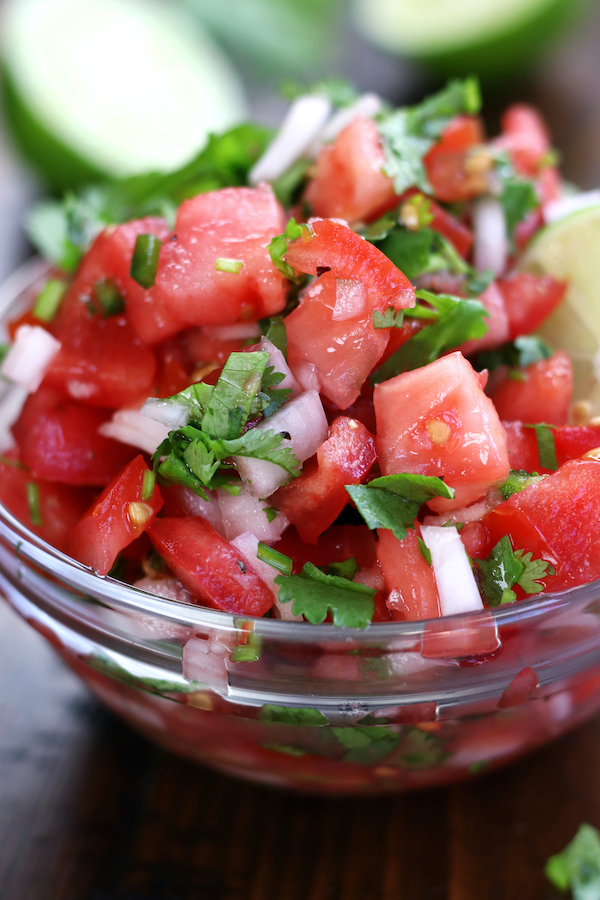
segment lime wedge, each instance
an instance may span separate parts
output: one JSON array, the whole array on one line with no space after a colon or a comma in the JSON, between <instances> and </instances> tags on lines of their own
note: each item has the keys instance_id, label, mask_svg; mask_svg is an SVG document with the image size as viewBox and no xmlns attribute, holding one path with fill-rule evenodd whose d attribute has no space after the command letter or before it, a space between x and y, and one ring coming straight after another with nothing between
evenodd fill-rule
<instances>
[{"instance_id":1,"label":"lime wedge","mask_svg":"<svg viewBox=\"0 0 600 900\"><path fill-rule=\"evenodd\" d=\"M392 52L419 59L445 74L476 74L483 78L500 73L515 74L515 67L521 69L543 50L549 39L560 34L587 0L354 0L354 9L359 29L375 42Z\"/></svg>"},{"instance_id":2,"label":"lime wedge","mask_svg":"<svg viewBox=\"0 0 600 900\"><path fill-rule=\"evenodd\" d=\"M600 204L573 213L540 231L529 246L520 263L520 269L538 274L548 274L560 279L568 279L569 285L564 301L543 324L540 332L554 347L564 349L571 357L574 367L574 400L588 399L592 404L594 415L600 415Z\"/></svg>"},{"instance_id":3,"label":"lime wedge","mask_svg":"<svg viewBox=\"0 0 600 900\"><path fill-rule=\"evenodd\" d=\"M245 102L239 78L219 49L175 4L153 0L8 0L3 11L1 49L6 123L19 147L54 189L63 189L100 175L125 176L148 170L178 168L202 148L209 132L227 129L244 118Z\"/></svg>"}]
</instances>

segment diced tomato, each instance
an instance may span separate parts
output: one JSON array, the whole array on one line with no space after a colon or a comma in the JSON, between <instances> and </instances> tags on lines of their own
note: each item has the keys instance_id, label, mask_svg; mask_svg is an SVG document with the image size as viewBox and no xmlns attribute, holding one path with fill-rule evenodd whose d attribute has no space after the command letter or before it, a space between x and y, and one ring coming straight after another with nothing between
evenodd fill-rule
<instances>
[{"instance_id":1,"label":"diced tomato","mask_svg":"<svg viewBox=\"0 0 600 900\"><path fill-rule=\"evenodd\" d=\"M318 275L325 271L333 278L357 282L364 286L366 293L366 303L371 314L376 310L383 312L388 307L399 309L415 306L415 289L403 273L378 249L346 226L328 219L312 221L313 236L308 238L301 237L290 244L284 258L297 272ZM340 309L339 321L343 320Z\"/></svg>"},{"instance_id":2,"label":"diced tomato","mask_svg":"<svg viewBox=\"0 0 600 900\"><path fill-rule=\"evenodd\" d=\"M389 529L379 529L378 533L377 554L385 579L388 590L387 606L391 611L393 620L413 620L433 618L440 616L439 598L432 567L424 559L417 540L418 536L416 529L409 529L405 538L400 542Z\"/></svg>"},{"instance_id":3,"label":"diced tomato","mask_svg":"<svg viewBox=\"0 0 600 900\"><path fill-rule=\"evenodd\" d=\"M157 363L156 387L155 394L159 397L167 397L175 394L187 387L192 381L192 366L189 359L188 348L183 340L171 339L162 343L155 348Z\"/></svg>"},{"instance_id":4,"label":"diced tomato","mask_svg":"<svg viewBox=\"0 0 600 900\"><path fill-rule=\"evenodd\" d=\"M106 575L112 567L120 551L143 533L151 523L163 504L158 486L154 484L151 496L143 499L144 475L149 471L142 456L138 455L104 491L71 533L68 543L68 551L74 558L96 570L101 575Z\"/></svg>"},{"instance_id":5,"label":"diced tomato","mask_svg":"<svg viewBox=\"0 0 600 900\"><path fill-rule=\"evenodd\" d=\"M540 474L547 472L540 468L535 429L525 427L522 423L504 420L503 424L507 437L507 444L510 468L514 470L520 470L532 473L536 472Z\"/></svg>"},{"instance_id":6,"label":"diced tomato","mask_svg":"<svg viewBox=\"0 0 600 900\"><path fill-rule=\"evenodd\" d=\"M18 451L12 450L4 454L0 460L0 499L14 516L28 528L47 542L58 549L64 551L68 535L83 515L92 499L92 493L86 490L78 490L70 486L39 481L25 468L20 464ZM39 497L40 524L33 523L28 497L28 488L29 484L35 484Z\"/></svg>"},{"instance_id":7,"label":"diced tomato","mask_svg":"<svg viewBox=\"0 0 600 900\"><path fill-rule=\"evenodd\" d=\"M500 646L497 629L491 611L482 611L475 613L441 618L428 621L423 632L421 653L424 658L435 659L450 659L477 660L496 652Z\"/></svg>"},{"instance_id":8,"label":"diced tomato","mask_svg":"<svg viewBox=\"0 0 600 900\"><path fill-rule=\"evenodd\" d=\"M501 419L516 420L530 424L542 422L555 425L566 425L572 397L573 373L570 358L562 351L558 351L548 359L539 360L523 369L510 370L505 379L489 393ZM516 380L511 376L515 373L520 377Z\"/></svg>"},{"instance_id":9,"label":"diced tomato","mask_svg":"<svg viewBox=\"0 0 600 900\"><path fill-rule=\"evenodd\" d=\"M328 439L318 448L314 465L306 464L300 476L287 485L279 489L271 499L272 505L294 524L303 541L310 543L315 541L335 520L350 500L344 485L359 484L364 481L376 459L374 439L364 425L355 419L339 416L331 426Z\"/></svg>"},{"instance_id":10,"label":"diced tomato","mask_svg":"<svg viewBox=\"0 0 600 900\"><path fill-rule=\"evenodd\" d=\"M373 401L373 385L367 380L363 385L360 395L355 402L348 407L345 411L348 417L358 419L371 433L375 433L376 429L375 415ZM331 401L325 398L324 406L329 423L332 424L340 414L340 409Z\"/></svg>"},{"instance_id":11,"label":"diced tomato","mask_svg":"<svg viewBox=\"0 0 600 900\"><path fill-rule=\"evenodd\" d=\"M358 117L340 133L334 141L322 148L316 162L316 174L309 184L304 198L316 216L344 219L349 222L368 221L399 202L394 190L393 180L383 171L385 159L380 136L376 125L372 120Z\"/></svg>"},{"instance_id":12,"label":"diced tomato","mask_svg":"<svg viewBox=\"0 0 600 900\"><path fill-rule=\"evenodd\" d=\"M502 293L500 291L496 282L492 282L478 298L484 307L488 315L485 321L487 332L480 338L468 341L461 345L460 350L466 356L483 350L500 346L509 339L509 322Z\"/></svg>"},{"instance_id":13,"label":"diced tomato","mask_svg":"<svg viewBox=\"0 0 600 900\"><path fill-rule=\"evenodd\" d=\"M497 282L497 286L503 297L509 324L509 339L514 340L517 336L529 334L536 330L562 300L567 288L567 283L558 281L551 276L538 276L528 273L521 273Z\"/></svg>"},{"instance_id":14,"label":"diced tomato","mask_svg":"<svg viewBox=\"0 0 600 900\"><path fill-rule=\"evenodd\" d=\"M222 367L231 353L240 351L245 343L244 339L233 339L219 340L211 339L202 329L196 328L187 332L186 339L189 354L195 365L200 367L212 362Z\"/></svg>"},{"instance_id":15,"label":"diced tomato","mask_svg":"<svg viewBox=\"0 0 600 900\"><path fill-rule=\"evenodd\" d=\"M32 471L33 477L73 485L104 486L114 478L137 452L134 448L99 434L97 428L110 417L105 411L67 398L60 392L43 384L25 403L19 418L13 427L13 433L21 451L21 461Z\"/></svg>"},{"instance_id":16,"label":"diced tomato","mask_svg":"<svg viewBox=\"0 0 600 900\"><path fill-rule=\"evenodd\" d=\"M598 535L600 527L600 464L595 460L581 459L568 461L552 474L511 497L483 518L483 524L490 530L491 541L499 540L503 533L510 533L515 549L534 550L534 558L540 556L551 561L557 570L557 578L549 577L543 580L549 589L556 590L592 581L600 577L600 555L598 551Z\"/></svg>"},{"instance_id":17,"label":"diced tomato","mask_svg":"<svg viewBox=\"0 0 600 900\"><path fill-rule=\"evenodd\" d=\"M452 243L458 252L464 257L468 255L472 246L474 238L473 233L468 227L428 196L429 209L432 219L427 226L440 234ZM420 193L416 188L411 188L400 197L400 202Z\"/></svg>"},{"instance_id":18,"label":"diced tomato","mask_svg":"<svg viewBox=\"0 0 600 900\"><path fill-rule=\"evenodd\" d=\"M342 562L351 558L355 559L360 568L370 568L376 563L376 545L373 533L364 525L333 525L321 535L318 544L308 544L303 542L293 526L287 529L281 539L273 548L293 559L293 573L299 573L306 562L311 562L315 565L324 567L333 562Z\"/></svg>"},{"instance_id":19,"label":"diced tomato","mask_svg":"<svg viewBox=\"0 0 600 900\"><path fill-rule=\"evenodd\" d=\"M504 690L499 700L497 705L499 709L504 709L516 706L528 700L539 685L539 679L534 669L530 667L526 667L515 676Z\"/></svg>"},{"instance_id":20,"label":"diced tomato","mask_svg":"<svg viewBox=\"0 0 600 900\"><path fill-rule=\"evenodd\" d=\"M480 521L467 522L460 531L460 537L469 558L482 558L482 555L487 547L488 539L488 535L485 528Z\"/></svg>"},{"instance_id":21,"label":"diced tomato","mask_svg":"<svg viewBox=\"0 0 600 900\"><path fill-rule=\"evenodd\" d=\"M474 147L483 143L484 137L481 123L478 118L461 115L454 118L447 126L440 139L428 152L423 159L428 178L436 197L445 202L455 202L468 199L485 192L487 188L486 172L475 166L469 165L469 152Z\"/></svg>"},{"instance_id":22,"label":"diced tomato","mask_svg":"<svg viewBox=\"0 0 600 900\"><path fill-rule=\"evenodd\" d=\"M548 474L552 471L540 466L535 430L525 426L521 422L504 421L503 425L507 435L507 444L511 469L516 469L543 474ZM552 429L558 467L569 460L581 458L585 454L600 447L600 425L574 426L566 425Z\"/></svg>"},{"instance_id":23,"label":"diced tomato","mask_svg":"<svg viewBox=\"0 0 600 900\"><path fill-rule=\"evenodd\" d=\"M247 561L243 559L235 548L215 531L207 521L199 517L157 518L148 531L151 540L169 567L193 595L208 606L237 615L263 616L271 607L275 596Z\"/></svg>"},{"instance_id":24,"label":"diced tomato","mask_svg":"<svg viewBox=\"0 0 600 900\"><path fill-rule=\"evenodd\" d=\"M489 488L504 481L509 472L506 436L491 400L485 396L478 376L460 352L454 352L426 366L397 376L375 387L374 398L377 426L376 446L383 475L401 472L412 472L441 477L456 491L454 500L436 498L429 502L430 508L440 511L466 506L482 497Z\"/></svg>"},{"instance_id":25,"label":"diced tomato","mask_svg":"<svg viewBox=\"0 0 600 900\"><path fill-rule=\"evenodd\" d=\"M183 202L178 211L173 239L164 244L161 251L156 282L157 295L172 315L187 325L226 325L241 319L254 319L278 313L284 307L288 282L271 261L268 246L273 237L283 232L285 227L284 212L269 186L262 185L257 188L234 187L205 193ZM217 270L216 261L220 258L237 260L245 264L238 273Z\"/></svg>"},{"instance_id":26,"label":"diced tomato","mask_svg":"<svg viewBox=\"0 0 600 900\"><path fill-rule=\"evenodd\" d=\"M517 103L508 107L501 119L502 135L491 143L497 148L506 149L509 153L512 162L519 174L528 177L534 177L538 174L540 166L551 147L549 135L545 124L540 114L535 108L523 103Z\"/></svg>"}]
</instances>

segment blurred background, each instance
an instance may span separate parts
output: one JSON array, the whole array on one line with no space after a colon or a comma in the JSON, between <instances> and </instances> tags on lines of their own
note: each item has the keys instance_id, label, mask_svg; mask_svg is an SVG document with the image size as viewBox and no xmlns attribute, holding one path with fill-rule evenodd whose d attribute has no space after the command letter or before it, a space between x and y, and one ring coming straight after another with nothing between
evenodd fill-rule
<instances>
[{"instance_id":1,"label":"blurred background","mask_svg":"<svg viewBox=\"0 0 600 900\"><path fill-rule=\"evenodd\" d=\"M231 0L2 0L0 7L0 70L2 81L2 134L0 148L0 280L27 250L19 224L34 199L48 192L60 193L90 181L182 165L200 149L210 131L219 131L250 118L274 127L286 110L285 94L323 78L345 78L360 91L376 91L393 104L412 103L453 75L478 74L483 85L485 122L491 134L497 129L500 111L510 100L525 99L539 105L548 122L567 178L586 188L600 185L600 95L596 86L600 71L600 2L594 0Z\"/></svg>"}]
</instances>

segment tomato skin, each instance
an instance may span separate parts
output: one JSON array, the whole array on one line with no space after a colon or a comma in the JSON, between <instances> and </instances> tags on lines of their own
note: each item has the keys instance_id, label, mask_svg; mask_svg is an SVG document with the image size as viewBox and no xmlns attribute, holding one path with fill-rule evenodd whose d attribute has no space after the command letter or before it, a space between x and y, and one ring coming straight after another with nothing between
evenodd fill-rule
<instances>
[{"instance_id":1,"label":"tomato skin","mask_svg":"<svg viewBox=\"0 0 600 900\"><path fill-rule=\"evenodd\" d=\"M395 205L398 201L392 180L383 170L385 159L380 136L373 120L357 117L332 142L321 149L316 162L316 174L309 184L304 197L316 216L340 218L349 222L368 221Z\"/></svg>"},{"instance_id":2,"label":"tomato skin","mask_svg":"<svg viewBox=\"0 0 600 900\"><path fill-rule=\"evenodd\" d=\"M425 561L419 547L417 530L408 528L406 537L400 542L389 529L378 529L377 556L383 572L388 590L387 605L394 620L416 620L440 617L439 598L432 567Z\"/></svg>"},{"instance_id":3,"label":"tomato skin","mask_svg":"<svg viewBox=\"0 0 600 900\"><path fill-rule=\"evenodd\" d=\"M357 281L363 284L367 293L367 301L371 314L376 310L383 312L390 306L399 309L415 306L415 288L402 272L378 249L346 226L328 219L322 219L311 222L314 235L308 238L301 237L290 244L284 258L296 271L307 274L317 275L326 268L330 277L346 280Z\"/></svg>"},{"instance_id":4,"label":"tomato skin","mask_svg":"<svg viewBox=\"0 0 600 900\"><path fill-rule=\"evenodd\" d=\"M436 498L427 504L437 512L459 508L478 500L494 485L502 483L509 474L509 465L505 433L491 400L485 396L478 376L460 352L453 352L426 366L397 376L375 386L374 399L377 424L376 444L382 473L387 475L399 472L410 472L441 477L455 490L455 498L451 500Z\"/></svg>"},{"instance_id":5,"label":"tomato skin","mask_svg":"<svg viewBox=\"0 0 600 900\"><path fill-rule=\"evenodd\" d=\"M517 420L527 424L533 424L541 422L554 425L566 425L572 397L573 373L570 358L562 351L558 351L548 359L540 360L523 369L516 370L524 380L513 380L509 375L489 393L501 419L510 420Z\"/></svg>"},{"instance_id":6,"label":"tomato skin","mask_svg":"<svg viewBox=\"0 0 600 900\"><path fill-rule=\"evenodd\" d=\"M512 162L519 174L528 177L534 177L538 174L544 157L551 150L551 141L545 124L539 112L533 107L524 103L515 103L508 107L501 118L502 134L492 142L495 147L508 150Z\"/></svg>"},{"instance_id":7,"label":"tomato skin","mask_svg":"<svg viewBox=\"0 0 600 900\"><path fill-rule=\"evenodd\" d=\"M469 199L486 191L487 185L485 173L468 171L467 160L469 151L474 147L484 142L484 136L480 120L472 116L458 115L446 127L440 139L428 152L423 159L428 179L433 188L436 198L446 202L456 202Z\"/></svg>"},{"instance_id":8,"label":"tomato skin","mask_svg":"<svg viewBox=\"0 0 600 900\"><path fill-rule=\"evenodd\" d=\"M538 328L563 299L567 288L567 283L558 281L551 276L538 276L528 273L520 273L509 278L497 281L497 286L503 296L505 307L509 322L509 340L514 340L517 336L530 334Z\"/></svg>"},{"instance_id":9,"label":"tomato skin","mask_svg":"<svg viewBox=\"0 0 600 900\"><path fill-rule=\"evenodd\" d=\"M148 517L143 523L131 521L129 510L130 503L141 502L144 474L149 471L142 456L138 455L108 486L73 530L69 538L67 550L74 558L97 571L101 575L106 575L112 567L120 551L130 544L146 530L163 504L159 488L155 484L151 498L143 501Z\"/></svg>"},{"instance_id":10,"label":"tomato skin","mask_svg":"<svg viewBox=\"0 0 600 900\"><path fill-rule=\"evenodd\" d=\"M270 609L274 601L274 595L246 560L242 560L237 550L214 530L207 521L200 517L189 517L156 519L148 530L152 543L182 583L204 605L238 615L262 616Z\"/></svg>"},{"instance_id":11,"label":"tomato skin","mask_svg":"<svg viewBox=\"0 0 600 900\"><path fill-rule=\"evenodd\" d=\"M13 433L21 452L21 460L31 471L33 476L47 481L73 485L104 486L113 479L137 452L134 448L99 434L97 428L109 418L104 410L83 404L66 397L60 392L43 384L38 390L27 399L19 418L13 427Z\"/></svg>"},{"instance_id":12,"label":"tomato skin","mask_svg":"<svg viewBox=\"0 0 600 900\"><path fill-rule=\"evenodd\" d=\"M362 423L354 419L339 416L330 428L328 439L317 450L315 467L306 464L300 476L289 484L279 489L272 498L272 505L286 516L295 526L302 540L312 544L335 520L350 500L344 485L359 484L365 480L376 459L374 439Z\"/></svg>"},{"instance_id":13,"label":"tomato skin","mask_svg":"<svg viewBox=\"0 0 600 900\"><path fill-rule=\"evenodd\" d=\"M26 469L0 461L0 499L13 514L17 518L28 528L47 542L58 549L64 551L68 536L86 510L93 497L92 491L76 489L68 485L39 481ZM41 525L32 524L27 494L27 485L32 482L36 484L39 492L41 521ZM14 449L3 454L4 459L19 462L19 452Z\"/></svg>"},{"instance_id":14,"label":"tomato skin","mask_svg":"<svg viewBox=\"0 0 600 900\"><path fill-rule=\"evenodd\" d=\"M164 244L161 250L155 287L156 293L174 318L187 325L222 325L234 323L240 319L254 319L279 313L285 304L288 282L271 261L268 248L271 239L285 230L285 214L269 186L262 185L256 188L236 187L204 193L183 202L178 210L173 239ZM217 271L215 265L217 258L240 260L245 263L239 273Z\"/></svg>"}]
</instances>

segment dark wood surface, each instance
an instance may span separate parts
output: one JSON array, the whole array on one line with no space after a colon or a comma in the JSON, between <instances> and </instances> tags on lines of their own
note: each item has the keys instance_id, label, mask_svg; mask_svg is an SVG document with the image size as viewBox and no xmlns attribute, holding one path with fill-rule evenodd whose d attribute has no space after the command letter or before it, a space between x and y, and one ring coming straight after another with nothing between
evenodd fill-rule
<instances>
[{"instance_id":1,"label":"dark wood surface","mask_svg":"<svg viewBox=\"0 0 600 900\"><path fill-rule=\"evenodd\" d=\"M563 848L583 820L600 827L600 718L508 769L463 786L390 798L334 800L290 794L243 783L181 761L148 743L106 712L55 656L51 648L0 600L0 900L428 900L551 900L558 896L543 877L545 858ZM600 4L595 4L596 13L526 84L512 86L502 100L526 97L538 103L548 118L568 177L586 187L600 186L600 57ZM2 232L11 233L14 211L7 212L6 191L0 195Z\"/></svg>"}]
</instances>

